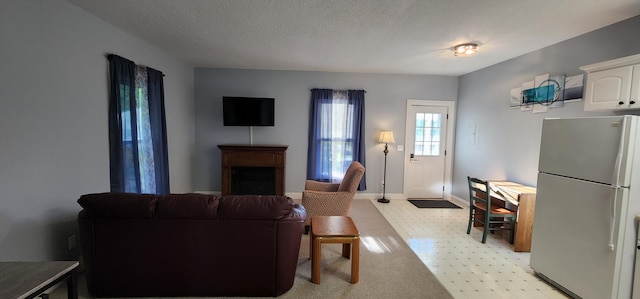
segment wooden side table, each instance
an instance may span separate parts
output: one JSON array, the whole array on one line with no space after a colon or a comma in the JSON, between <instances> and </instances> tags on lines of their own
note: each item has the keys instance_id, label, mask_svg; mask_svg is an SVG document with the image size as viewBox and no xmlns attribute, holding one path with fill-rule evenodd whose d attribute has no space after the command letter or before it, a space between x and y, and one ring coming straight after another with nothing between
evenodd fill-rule
<instances>
[{"instance_id":1,"label":"wooden side table","mask_svg":"<svg viewBox=\"0 0 640 299\"><path fill-rule=\"evenodd\" d=\"M311 278L312 283L320 284L321 247L322 243L339 243L343 244L342 249L342 256L351 260L351 283L357 283L359 279L359 262L360 240L359 233L354 223L350 217L346 216L313 216L311 220L310 249L310 258L312 263Z\"/></svg>"}]
</instances>

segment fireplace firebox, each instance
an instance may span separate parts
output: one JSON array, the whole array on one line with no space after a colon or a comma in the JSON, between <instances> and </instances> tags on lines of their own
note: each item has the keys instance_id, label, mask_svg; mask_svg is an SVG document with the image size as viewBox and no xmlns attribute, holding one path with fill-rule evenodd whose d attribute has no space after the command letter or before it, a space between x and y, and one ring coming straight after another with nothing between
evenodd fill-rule
<instances>
[{"instance_id":1,"label":"fireplace firebox","mask_svg":"<svg viewBox=\"0 0 640 299\"><path fill-rule=\"evenodd\" d=\"M239 194L265 195L275 195L275 168L271 167L231 167L231 194L241 195Z\"/></svg>"},{"instance_id":2,"label":"fireplace firebox","mask_svg":"<svg viewBox=\"0 0 640 299\"><path fill-rule=\"evenodd\" d=\"M284 145L218 145L221 151L222 177L222 195L236 194L273 195L284 195L285 189L285 163L286 159L285 152L288 146Z\"/></svg>"}]
</instances>

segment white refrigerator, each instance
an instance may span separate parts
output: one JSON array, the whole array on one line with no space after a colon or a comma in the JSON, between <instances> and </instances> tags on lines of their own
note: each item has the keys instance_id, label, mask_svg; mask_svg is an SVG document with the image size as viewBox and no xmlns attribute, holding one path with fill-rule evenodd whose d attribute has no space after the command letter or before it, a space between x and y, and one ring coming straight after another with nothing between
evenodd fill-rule
<instances>
[{"instance_id":1,"label":"white refrigerator","mask_svg":"<svg viewBox=\"0 0 640 299\"><path fill-rule=\"evenodd\" d=\"M640 211L640 119L636 116L608 116L600 117L543 120L535 212L530 259L530 265L539 276L575 297L603 299L608 298L632 298L637 234L635 217ZM640 290L636 290L637 297Z\"/></svg>"}]
</instances>

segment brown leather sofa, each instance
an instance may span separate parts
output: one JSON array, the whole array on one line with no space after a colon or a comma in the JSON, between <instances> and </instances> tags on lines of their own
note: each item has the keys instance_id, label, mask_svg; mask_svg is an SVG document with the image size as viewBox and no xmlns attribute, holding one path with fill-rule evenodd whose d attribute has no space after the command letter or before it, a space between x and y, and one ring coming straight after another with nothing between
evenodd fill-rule
<instances>
[{"instance_id":1,"label":"brown leather sofa","mask_svg":"<svg viewBox=\"0 0 640 299\"><path fill-rule=\"evenodd\" d=\"M278 296L289 290L294 282L304 221L306 216L305 209L286 196L229 195L224 197L200 194L176 194L161 196L145 194L100 193L83 195L78 201L83 209L78 216L81 243L88 289L92 296L99 297L238 296Z\"/></svg>"}]
</instances>

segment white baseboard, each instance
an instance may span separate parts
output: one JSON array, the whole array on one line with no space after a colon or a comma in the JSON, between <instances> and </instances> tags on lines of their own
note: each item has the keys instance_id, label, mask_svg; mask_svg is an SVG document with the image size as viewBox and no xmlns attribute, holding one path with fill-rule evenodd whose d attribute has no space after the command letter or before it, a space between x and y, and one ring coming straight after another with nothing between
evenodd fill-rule
<instances>
[{"instance_id":1,"label":"white baseboard","mask_svg":"<svg viewBox=\"0 0 640 299\"><path fill-rule=\"evenodd\" d=\"M450 201L455 202L457 202L459 204L466 205L468 208L469 204L469 200L463 199L452 194L450 196Z\"/></svg>"},{"instance_id":2,"label":"white baseboard","mask_svg":"<svg viewBox=\"0 0 640 299\"><path fill-rule=\"evenodd\" d=\"M356 193L354 199L379 199L382 195L378 193ZM387 193L384 197L391 199L404 199L403 194L401 193ZM302 191L298 192L286 192L284 195L295 199L300 199L302 196ZM193 191L196 193L214 195L221 195L221 191L207 191L201 190L203 191Z\"/></svg>"},{"instance_id":3,"label":"white baseboard","mask_svg":"<svg viewBox=\"0 0 640 299\"><path fill-rule=\"evenodd\" d=\"M383 196L379 193L368 193L364 192L362 193L358 192L353 199L362 199L366 200L379 199ZM454 195L450 194L445 194L445 199L460 204L468 206L469 204L468 200L460 198ZM406 199L403 193L386 193L384 197L393 200L402 199ZM286 192L285 195L294 199L302 199L302 191L299 192ZM196 193L215 195L221 195L221 191L193 191Z\"/></svg>"},{"instance_id":4,"label":"white baseboard","mask_svg":"<svg viewBox=\"0 0 640 299\"><path fill-rule=\"evenodd\" d=\"M374 199L378 199L382 198L382 194L378 193L356 193L354 199L365 199L369 200ZM399 199L405 199L405 198L402 193L386 193L384 197L390 200Z\"/></svg>"}]
</instances>

